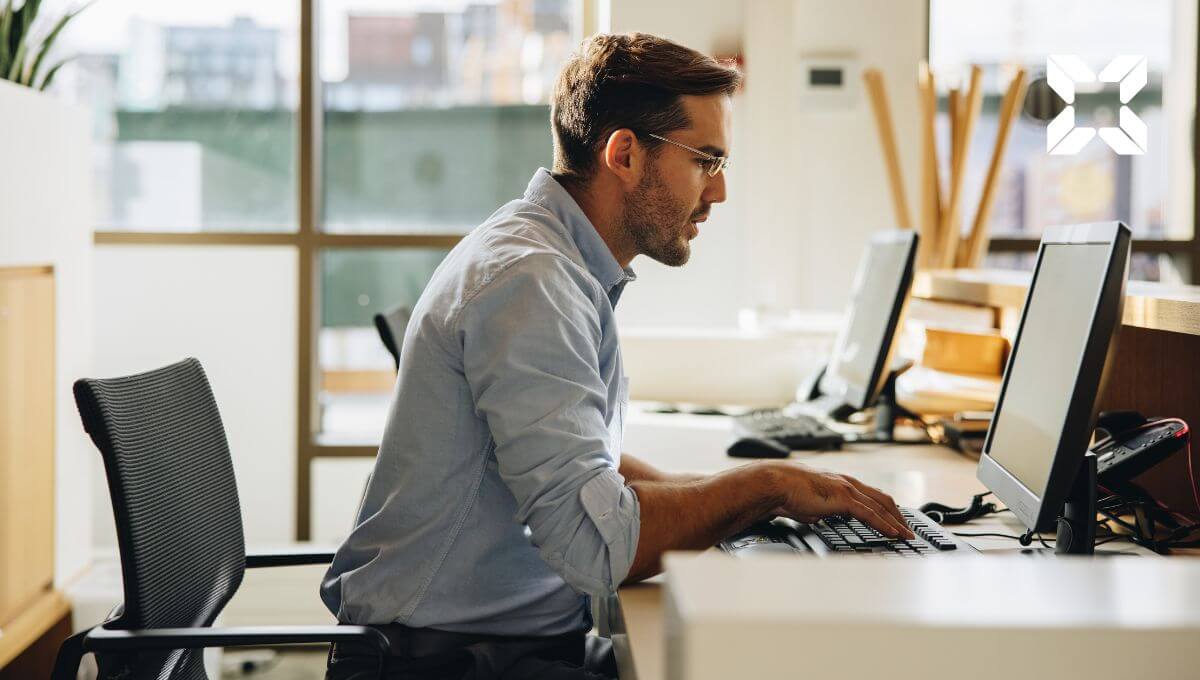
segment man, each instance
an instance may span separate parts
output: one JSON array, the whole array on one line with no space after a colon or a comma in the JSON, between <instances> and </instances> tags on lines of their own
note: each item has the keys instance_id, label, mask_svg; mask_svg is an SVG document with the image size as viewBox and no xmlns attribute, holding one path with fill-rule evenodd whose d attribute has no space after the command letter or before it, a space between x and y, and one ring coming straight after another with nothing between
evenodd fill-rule
<instances>
[{"instance_id":1,"label":"man","mask_svg":"<svg viewBox=\"0 0 1200 680\"><path fill-rule=\"evenodd\" d=\"M535 173L523 198L503 206L447 255L416 305L405 335L394 402L357 525L339 550L321 588L322 599L342 623L378 625L394 644L387 677L614 677L614 665L602 642L585 634L591 628L590 597L612 595L620 585L657 574L664 550L702 550L767 515L782 514L807 522L835 513L853 514L891 536L910 534L891 498L855 480L784 462L758 462L710 477L686 479L661 472L620 449L628 394L613 312L639 254L673 266L683 265L712 205L724 201L733 93L742 78L737 71L685 47L647 34L598 35L564 66L553 95L554 170ZM340 644L331 652L328 678L373 678L375 665L369 649Z\"/></svg>"}]
</instances>

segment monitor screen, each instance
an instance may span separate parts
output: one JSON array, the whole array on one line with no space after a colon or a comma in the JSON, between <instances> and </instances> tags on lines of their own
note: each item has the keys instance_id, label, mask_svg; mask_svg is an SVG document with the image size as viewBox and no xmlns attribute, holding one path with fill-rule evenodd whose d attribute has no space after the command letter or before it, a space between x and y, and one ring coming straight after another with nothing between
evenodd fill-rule
<instances>
[{"instance_id":1,"label":"monitor screen","mask_svg":"<svg viewBox=\"0 0 1200 680\"><path fill-rule=\"evenodd\" d=\"M838 335L822 387L825 393L842 395L847 404L860 409L869 406L881 382L884 365L887 361L899 315L911 283L912 261L916 240L913 232L889 232L875 237L861 260L853 281L846 319Z\"/></svg>"},{"instance_id":2,"label":"monitor screen","mask_svg":"<svg viewBox=\"0 0 1200 680\"><path fill-rule=\"evenodd\" d=\"M1111 244L1049 244L1045 246L1034 287L1029 299L1017 346L1009 366L1003 400L993 418L988 454L1037 497L1043 497L1054 459L1064 432L1072 397L1080 374L1085 348L1092 333L1093 319L1108 270L1112 248Z\"/></svg>"}]
</instances>

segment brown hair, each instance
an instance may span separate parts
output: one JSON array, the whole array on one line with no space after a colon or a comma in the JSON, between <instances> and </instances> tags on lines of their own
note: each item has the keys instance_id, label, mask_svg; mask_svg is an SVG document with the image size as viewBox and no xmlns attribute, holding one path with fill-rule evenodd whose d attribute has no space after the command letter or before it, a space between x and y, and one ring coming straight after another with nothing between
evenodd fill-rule
<instances>
[{"instance_id":1,"label":"brown hair","mask_svg":"<svg viewBox=\"0 0 1200 680\"><path fill-rule=\"evenodd\" d=\"M584 180L591 176L596 164L595 153L615 129L628 128L636 133L643 144L652 149L660 146L658 140L646 137L648 133L662 134L692 125L682 105L681 95L732 94L741 83L742 75L734 66L721 63L711 57L666 39L643 33L601 34L588 39L563 67L555 84L551 114L554 143L554 175L569 182Z\"/></svg>"}]
</instances>

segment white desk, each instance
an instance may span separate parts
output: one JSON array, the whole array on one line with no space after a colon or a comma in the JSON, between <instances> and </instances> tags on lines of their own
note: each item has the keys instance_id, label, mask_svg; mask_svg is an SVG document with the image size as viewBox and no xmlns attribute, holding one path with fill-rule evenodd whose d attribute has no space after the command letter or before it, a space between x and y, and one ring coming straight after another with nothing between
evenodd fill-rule
<instances>
[{"instance_id":1,"label":"white desk","mask_svg":"<svg viewBox=\"0 0 1200 680\"><path fill-rule=\"evenodd\" d=\"M971 496L986 490L975 477L976 462L945 447L928 445L851 445L841 451L821 453L792 453L792 461L849 474L892 495L900 505L914 507L933 500L957 507L969 503ZM747 462L726 456L725 447L734 439L728 417L646 413L634 406L627 425L624 450L668 472L714 473ZM665 677L661 587L659 578L647 582L623 587L619 593L619 610L610 616L621 679L656 680ZM1022 534L1024 528L1009 512L982 518L957 531ZM980 550L1013 550L1019 547L1016 541L1000 538L964 538Z\"/></svg>"}]
</instances>

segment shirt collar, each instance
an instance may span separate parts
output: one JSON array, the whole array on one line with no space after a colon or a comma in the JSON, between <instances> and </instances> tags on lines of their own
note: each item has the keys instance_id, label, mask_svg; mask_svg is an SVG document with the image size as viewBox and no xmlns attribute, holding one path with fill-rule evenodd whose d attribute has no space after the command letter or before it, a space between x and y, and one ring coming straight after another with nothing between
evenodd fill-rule
<instances>
[{"instance_id":1,"label":"shirt collar","mask_svg":"<svg viewBox=\"0 0 1200 680\"><path fill-rule=\"evenodd\" d=\"M587 269L602 285L611 298L619 297L625 283L636 279L636 273L629 267L622 268L595 228L571 195L555 180L547 169L539 168L530 181L523 198L547 209L564 225L581 254Z\"/></svg>"}]
</instances>

